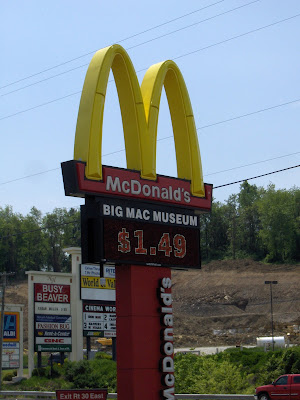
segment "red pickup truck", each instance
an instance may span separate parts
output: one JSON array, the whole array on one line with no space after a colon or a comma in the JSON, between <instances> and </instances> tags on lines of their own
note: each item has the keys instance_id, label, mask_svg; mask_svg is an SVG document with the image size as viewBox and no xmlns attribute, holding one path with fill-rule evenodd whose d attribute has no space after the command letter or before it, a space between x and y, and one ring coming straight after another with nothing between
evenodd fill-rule
<instances>
[{"instance_id":1,"label":"red pickup truck","mask_svg":"<svg viewBox=\"0 0 300 400\"><path fill-rule=\"evenodd\" d=\"M257 387L255 391L256 392L255 397L254 395L255 400L300 400L300 374L288 374L281 376L275 381L268 385Z\"/></svg>"}]
</instances>

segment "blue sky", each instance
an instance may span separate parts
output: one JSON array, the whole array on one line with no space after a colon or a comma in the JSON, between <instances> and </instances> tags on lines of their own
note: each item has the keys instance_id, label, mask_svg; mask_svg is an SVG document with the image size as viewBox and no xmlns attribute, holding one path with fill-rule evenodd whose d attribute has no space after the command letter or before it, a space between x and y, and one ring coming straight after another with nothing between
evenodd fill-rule
<instances>
[{"instance_id":1,"label":"blue sky","mask_svg":"<svg viewBox=\"0 0 300 400\"><path fill-rule=\"evenodd\" d=\"M300 164L300 112L299 48L300 26L300 0L193 0L182 2L171 0L145 2L128 0L109 2L91 0L84 2L75 0L31 1L21 2L11 0L0 3L0 49L1 53L0 112L1 153L0 162L0 207L11 205L14 211L27 214L33 205L45 213L57 207L79 206L83 200L65 197L63 188L60 163L73 158L73 146L80 95L87 67L95 51L115 43L121 44L129 53L141 82L146 69L153 64L168 59L176 61L185 79L192 103L198 134L205 181L217 186ZM103 164L126 167L122 127L115 85L111 82L108 86L104 119ZM163 94L158 131L157 173L176 177L176 164L171 125L166 99ZM272 181L277 189L299 186L300 168L287 171L250 181L250 183L266 187ZM239 192L239 184L214 190L214 197L223 203L230 194Z\"/></svg>"}]
</instances>

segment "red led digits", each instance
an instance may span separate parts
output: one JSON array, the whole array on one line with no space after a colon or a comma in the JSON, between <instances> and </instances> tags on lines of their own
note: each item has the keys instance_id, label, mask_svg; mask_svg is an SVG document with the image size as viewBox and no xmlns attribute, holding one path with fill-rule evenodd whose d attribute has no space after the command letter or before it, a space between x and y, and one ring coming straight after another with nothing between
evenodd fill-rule
<instances>
[{"instance_id":1,"label":"red led digits","mask_svg":"<svg viewBox=\"0 0 300 400\"><path fill-rule=\"evenodd\" d=\"M143 230L138 230L134 231L134 238L135 236L138 240L138 246L139 247L135 248L135 254L141 254L146 255L148 250L143 247Z\"/></svg>"},{"instance_id":2,"label":"red led digits","mask_svg":"<svg viewBox=\"0 0 300 400\"><path fill-rule=\"evenodd\" d=\"M158 250L164 252L165 254L165 256L170 257L171 251L172 253L172 248L170 245L170 237L169 233L163 233L163 234L159 242L158 246Z\"/></svg>"},{"instance_id":3,"label":"red led digits","mask_svg":"<svg viewBox=\"0 0 300 400\"><path fill-rule=\"evenodd\" d=\"M174 236L173 243L175 249L174 252L175 257L182 258L186 255L186 240L184 236L179 234L177 234Z\"/></svg>"},{"instance_id":4,"label":"red led digits","mask_svg":"<svg viewBox=\"0 0 300 400\"><path fill-rule=\"evenodd\" d=\"M103 262L122 263L134 263L139 264L168 266L192 268L199 268L201 264L200 259L200 247L199 230L194 228L173 226L158 224L144 223L125 220L118 220L105 218L103 222L103 233L108 239L105 243L103 249L103 254L101 258Z\"/></svg>"},{"instance_id":5,"label":"red led digits","mask_svg":"<svg viewBox=\"0 0 300 400\"><path fill-rule=\"evenodd\" d=\"M180 234L175 234L173 240L173 249L171 243L170 233L163 233L158 243L157 247L151 246L150 249L149 254L153 256L157 255L157 251L164 253L164 257L170 257L174 247L174 256L178 258L184 258L186 255L186 240L184 236ZM127 228L122 228L122 230L118 232L118 251L122 253L127 253L131 252L131 242L130 233L125 229ZM134 253L138 255L148 255L148 250L144 246L144 230L134 230L134 236L137 240L137 245L134 249Z\"/></svg>"},{"instance_id":6,"label":"red led digits","mask_svg":"<svg viewBox=\"0 0 300 400\"><path fill-rule=\"evenodd\" d=\"M131 251L131 247L129 239L129 232L126 231L126 228L122 228L122 232L121 230L118 234L118 241L119 243L118 247L118 251L123 253L127 253Z\"/></svg>"}]
</instances>

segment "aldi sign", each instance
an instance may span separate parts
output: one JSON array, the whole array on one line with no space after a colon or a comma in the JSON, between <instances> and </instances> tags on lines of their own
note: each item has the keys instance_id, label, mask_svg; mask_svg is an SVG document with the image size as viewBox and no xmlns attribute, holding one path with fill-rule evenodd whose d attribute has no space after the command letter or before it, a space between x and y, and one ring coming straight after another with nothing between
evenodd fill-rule
<instances>
[{"instance_id":1,"label":"aldi sign","mask_svg":"<svg viewBox=\"0 0 300 400\"><path fill-rule=\"evenodd\" d=\"M17 312L5 312L4 315L4 321L3 338L4 342L15 342L19 341L19 313Z\"/></svg>"}]
</instances>

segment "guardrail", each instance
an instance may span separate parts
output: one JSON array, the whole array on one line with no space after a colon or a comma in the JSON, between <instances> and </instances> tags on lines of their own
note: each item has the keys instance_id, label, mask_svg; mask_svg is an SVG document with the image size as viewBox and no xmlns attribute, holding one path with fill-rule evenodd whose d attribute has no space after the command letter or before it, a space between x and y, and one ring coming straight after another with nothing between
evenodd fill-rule
<instances>
[{"instance_id":1,"label":"guardrail","mask_svg":"<svg viewBox=\"0 0 300 400\"><path fill-rule=\"evenodd\" d=\"M228 394L175 394L175 399L190 400L200 400L198 399L205 400L253 400L253 395ZM20 400L29 398L39 400L51 400L56 398L56 392L49 392L27 391L0 391L0 399L6 399L11 400L11 398ZM117 393L108 393L107 399L117 399Z\"/></svg>"}]
</instances>

